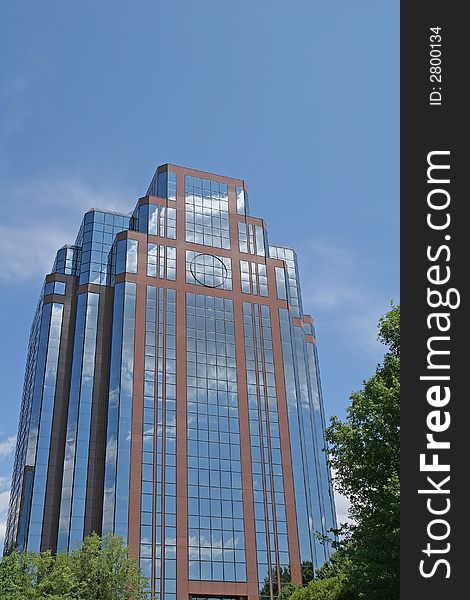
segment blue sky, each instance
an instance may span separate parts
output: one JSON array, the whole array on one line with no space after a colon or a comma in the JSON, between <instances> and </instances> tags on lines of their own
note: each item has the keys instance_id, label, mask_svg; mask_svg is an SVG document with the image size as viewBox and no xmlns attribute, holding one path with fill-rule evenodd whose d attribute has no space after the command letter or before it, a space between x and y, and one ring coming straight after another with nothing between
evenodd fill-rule
<instances>
[{"instance_id":1,"label":"blue sky","mask_svg":"<svg viewBox=\"0 0 470 600\"><path fill-rule=\"evenodd\" d=\"M2 384L0 428L0 542L2 546L29 328L44 274L50 270L56 249L74 240L83 212L92 206L129 210L145 192L156 165L168 162L243 178L249 186L251 213L266 220L271 242L294 246L299 256L304 309L315 317L326 413L344 416L350 393L372 374L384 351L376 341L376 322L392 300L398 301L399 139L399 3L395 0L337 0L249 1L191 0L125 2L118 0L47 1L39 3L3 3L0 18L0 193L1 378Z\"/></svg>"}]
</instances>

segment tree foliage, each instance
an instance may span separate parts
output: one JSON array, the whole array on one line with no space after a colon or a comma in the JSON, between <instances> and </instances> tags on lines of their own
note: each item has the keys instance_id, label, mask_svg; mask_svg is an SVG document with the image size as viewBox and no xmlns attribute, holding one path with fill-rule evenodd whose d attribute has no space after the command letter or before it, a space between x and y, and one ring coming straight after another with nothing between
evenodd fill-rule
<instances>
[{"instance_id":1,"label":"tree foliage","mask_svg":"<svg viewBox=\"0 0 470 600\"><path fill-rule=\"evenodd\" d=\"M274 597L281 599L290 597L285 590L296 588L291 583L291 573L289 567L281 567L279 573L279 577L281 589L279 589L278 580L278 574L276 569L272 569L271 573L272 587ZM265 578L262 585L259 590L259 600L269 600L271 597L271 587L269 573Z\"/></svg>"},{"instance_id":2,"label":"tree foliage","mask_svg":"<svg viewBox=\"0 0 470 600\"><path fill-rule=\"evenodd\" d=\"M351 395L351 402L344 422L334 416L324 434L329 444L330 462L335 471L336 488L351 500L350 516L354 519L354 525L341 525L342 541L333 543L338 549L324 565L314 573L311 562L302 564L303 586L295 586L287 581L281 588L277 600L399 600L399 437L400 307L394 305L380 321L378 339L388 347L382 364L379 364L374 375L364 383L363 389ZM269 591L268 578L262 591Z\"/></svg>"},{"instance_id":3,"label":"tree foliage","mask_svg":"<svg viewBox=\"0 0 470 600\"><path fill-rule=\"evenodd\" d=\"M349 589L349 585L345 574L342 573L326 579L316 579L311 582L305 587L300 586L290 595L290 600L354 600L355 597Z\"/></svg>"},{"instance_id":4,"label":"tree foliage","mask_svg":"<svg viewBox=\"0 0 470 600\"><path fill-rule=\"evenodd\" d=\"M378 365L375 375L365 382L363 389L352 394L345 422L334 416L325 432L329 446L330 462L335 472L336 488L351 501L350 515L355 521L354 525L343 527L346 537L345 551L349 559L345 571L357 597L369 600L395 600L399 598L399 433L400 319L400 306L392 306L391 310L379 322L379 339L389 347L382 364Z\"/></svg>"},{"instance_id":5,"label":"tree foliage","mask_svg":"<svg viewBox=\"0 0 470 600\"><path fill-rule=\"evenodd\" d=\"M330 426L324 432L329 445L330 463L335 471L335 483L338 490L350 499L351 504L350 515L354 520L354 524L341 526L342 539L339 548L325 564L315 572L314 580L306 586L284 588L285 596L281 594L283 600L397 600L399 596L399 394L400 358L400 307L392 305L391 309L379 322L379 340L388 347L383 363L379 364L374 375L364 383L363 389L351 395L351 402L344 422L333 416Z\"/></svg>"},{"instance_id":6,"label":"tree foliage","mask_svg":"<svg viewBox=\"0 0 470 600\"><path fill-rule=\"evenodd\" d=\"M147 597L143 592L147 582L142 576L139 568L135 561L129 557L120 537L108 534L102 538L95 533L86 538L78 549L68 554L62 553L54 555L50 552L34 553L26 552L18 553L14 551L0 560L0 597L4 600L35 600L40 598L50 600L130 600L142 600Z\"/></svg>"}]
</instances>

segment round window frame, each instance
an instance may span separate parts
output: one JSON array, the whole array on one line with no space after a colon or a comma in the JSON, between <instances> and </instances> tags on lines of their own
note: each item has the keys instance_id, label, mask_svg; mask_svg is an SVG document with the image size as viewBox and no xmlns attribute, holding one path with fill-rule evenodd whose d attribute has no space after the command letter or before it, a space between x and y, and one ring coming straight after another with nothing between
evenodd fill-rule
<instances>
[{"instance_id":1,"label":"round window frame","mask_svg":"<svg viewBox=\"0 0 470 600\"><path fill-rule=\"evenodd\" d=\"M224 285L228 278L228 269L227 267L221 258L213 254L207 253L197 253L192 259L189 266L190 271L192 276L197 283L202 286L207 288L214 289L220 288ZM210 285L200 280L196 275L192 266L196 264L196 260L202 256L209 256L214 259L220 262L222 266L222 271L223 275L222 278L222 282L218 285Z\"/></svg>"}]
</instances>

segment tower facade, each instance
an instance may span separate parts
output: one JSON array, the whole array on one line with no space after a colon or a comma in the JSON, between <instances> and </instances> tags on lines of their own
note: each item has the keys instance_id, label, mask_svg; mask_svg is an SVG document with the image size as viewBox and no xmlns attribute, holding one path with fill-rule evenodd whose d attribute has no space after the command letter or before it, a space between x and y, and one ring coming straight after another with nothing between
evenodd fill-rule
<instances>
[{"instance_id":1,"label":"tower facade","mask_svg":"<svg viewBox=\"0 0 470 600\"><path fill-rule=\"evenodd\" d=\"M269 244L264 220L249 215L247 188L240 180L171 165L159 166L146 194L129 215L94 208L85 214L75 244L59 249L51 274L46 276L31 330L5 544L5 549L69 551L90 533L111 531L121 535L149 580L149 591L156 598L167 600L221 598L241 600L274 599L282 581L302 582L302 571L322 566L332 548L320 537L336 526L331 479L324 451L324 417L313 318L303 313L296 257L291 249Z\"/></svg>"}]
</instances>

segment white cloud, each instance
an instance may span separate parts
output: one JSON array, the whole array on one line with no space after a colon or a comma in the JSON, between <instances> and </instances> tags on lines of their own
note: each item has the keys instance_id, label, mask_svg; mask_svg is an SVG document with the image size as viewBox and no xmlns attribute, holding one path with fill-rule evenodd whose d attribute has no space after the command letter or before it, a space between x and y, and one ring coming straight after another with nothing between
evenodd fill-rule
<instances>
[{"instance_id":1,"label":"white cloud","mask_svg":"<svg viewBox=\"0 0 470 600\"><path fill-rule=\"evenodd\" d=\"M6 530L6 520L5 518L4 520L2 516L0 516L0 542L1 548L0 546L0 551L3 551L3 544L5 536Z\"/></svg>"},{"instance_id":2,"label":"white cloud","mask_svg":"<svg viewBox=\"0 0 470 600\"><path fill-rule=\"evenodd\" d=\"M0 228L0 253L2 257L0 268L0 279L20 281L43 275L50 271L57 250L65 244L73 244L84 213L92 207L127 212L133 207L132 195L127 196L116 190L95 188L75 176L69 176L61 175L30 181L11 190L1 190L1 195L8 199L9 211L3 218L3 222Z\"/></svg>"},{"instance_id":3,"label":"white cloud","mask_svg":"<svg viewBox=\"0 0 470 600\"><path fill-rule=\"evenodd\" d=\"M345 523L353 523L353 520L349 516L349 512L350 504L349 499L336 491L334 493L335 499L336 511L338 526Z\"/></svg>"},{"instance_id":4,"label":"white cloud","mask_svg":"<svg viewBox=\"0 0 470 600\"><path fill-rule=\"evenodd\" d=\"M9 280L26 280L39 274L49 272L52 267L56 251L68 241L67 234L63 232L63 228L56 232L48 230L47 226L42 225L41 229L30 226L6 226L0 225L0 253L3 258L0 269L0 277Z\"/></svg>"},{"instance_id":5,"label":"white cloud","mask_svg":"<svg viewBox=\"0 0 470 600\"><path fill-rule=\"evenodd\" d=\"M357 288L349 286L345 283L341 283L334 281L334 273L330 273L329 277L324 280L316 278L314 283L307 282L307 288L311 288L308 299L315 307L331 310L350 305L357 305L361 303L361 294Z\"/></svg>"},{"instance_id":6,"label":"white cloud","mask_svg":"<svg viewBox=\"0 0 470 600\"><path fill-rule=\"evenodd\" d=\"M51 209L58 208L69 213L74 213L81 217L84 211L94 207L127 212L132 208L132 198L128 198L121 192L111 188L100 189L84 182L82 178L75 175L69 175L59 174L34 180L26 185L18 187L15 192L15 196L34 198L34 210L39 212L45 209ZM51 219L51 214L47 214L47 220Z\"/></svg>"},{"instance_id":7,"label":"white cloud","mask_svg":"<svg viewBox=\"0 0 470 600\"><path fill-rule=\"evenodd\" d=\"M2 476L0 476L0 491L4 491L5 489L9 489L11 481L10 477Z\"/></svg>"},{"instance_id":8,"label":"white cloud","mask_svg":"<svg viewBox=\"0 0 470 600\"><path fill-rule=\"evenodd\" d=\"M338 526L345 523L353 523L354 521L350 518L349 514L350 502L348 498L342 494L337 491L335 484L335 471L332 467L331 471L333 486L335 503L337 520Z\"/></svg>"},{"instance_id":9,"label":"white cloud","mask_svg":"<svg viewBox=\"0 0 470 600\"><path fill-rule=\"evenodd\" d=\"M9 437L1 441L0 442L0 459L4 458L8 456L14 451L16 442L16 436L9 436Z\"/></svg>"},{"instance_id":10,"label":"white cloud","mask_svg":"<svg viewBox=\"0 0 470 600\"><path fill-rule=\"evenodd\" d=\"M0 553L3 548L3 543L5 535L7 515L9 503L10 491L9 489L10 485L10 479L6 477L0 477L0 489L2 490L0 493Z\"/></svg>"},{"instance_id":11,"label":"white cloud","mask_svg":"<svg viewBox=\"0 0 470 600\"><path fill-rule=\"evenodd\" d=\"M6 491L0 492L0 515L1 515L7 511L9 502L10 490Z\"/></svg>"},{"instance_id":12,"label":"white cloud","mask_svg":"<svg viewBox=\"0 0 470 600\"><path fill-rule=\"evenodd\" d=\"M341 265L343 267L351 267L354 263L354 259L350 251L338 244L335 244L328 240L318 238L315 240L310 240L307 245L306 250L311 252L318 258L322 259L322 261L331 264Z\"/></svg>"},{"instance_id":13,"label":"white cloud","mask_svg":"<svg viewBox=\"0 0 470 600\"><path fill-rule=\"evenodd\" d=\"M379 288L369 276L376 268L371 257L361 257L339 243L334 245L331 241L316 240L305 244L299 253L302 258L301 265L302 292L305 310L313 312L314 318L320 315L322 329L339 338L342 344L347 344L358 352L380 357L383 351L377 340L377 325L379 317L388 308L391 298L386 297L386 291Z\"/></svg>"}]
</instances>

